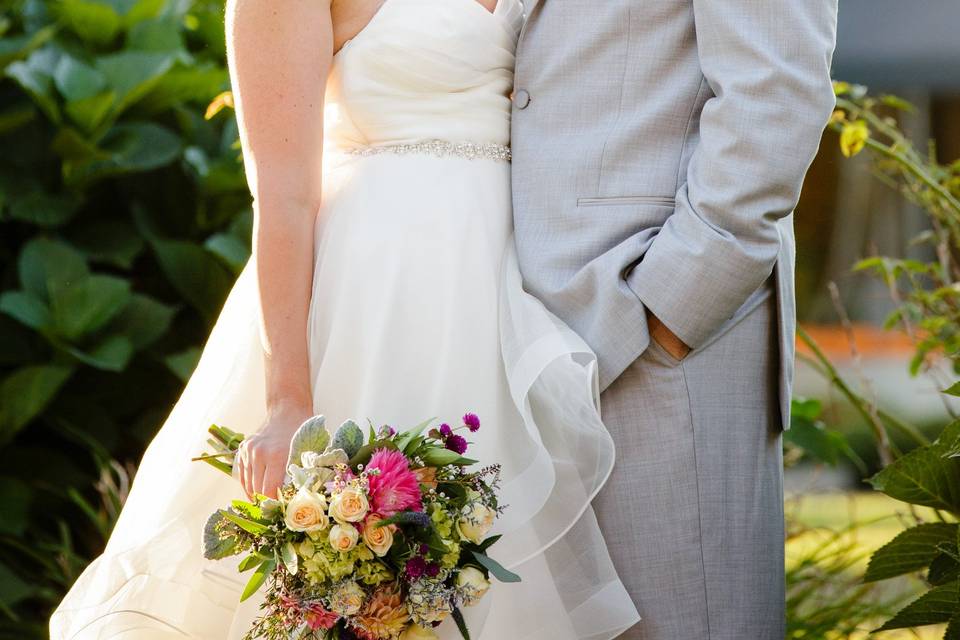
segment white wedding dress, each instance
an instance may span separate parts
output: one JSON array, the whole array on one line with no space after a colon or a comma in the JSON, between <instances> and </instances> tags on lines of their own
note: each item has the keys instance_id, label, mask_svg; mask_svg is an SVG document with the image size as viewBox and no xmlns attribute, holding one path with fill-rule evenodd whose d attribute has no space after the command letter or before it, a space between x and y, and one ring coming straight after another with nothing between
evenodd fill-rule
<instances>
[{"instance_id":1,"label":"white wedding dress","mask_svg":"<svg viewBox=\"0 0 960 640\"><path fill-rule=\"evenodd\" d=\"M595 358L583 341L522 290L512 239L510 164L504 156L509 139L510 101L515 48L523 17L519 0L501 0L492 14L475 0L387 0L367 27L336 55L328 85L323 206L319 213L309 343L315 409L334 427L347 417L405 428L433 415L452 422L468 410L479 414L484 426L472 436L471 457L503 464L502 502L510 505L495 530L505 536L490 552L522 576L521 584L496 583L481 604L465 611L474 640L604 640L618 636L639 618L612 565L589 503L614 466L614 445L599 416ZM259 427L264 416L264 374L257 320L258 293L252 265L247 267L231 292L197 368L178 403L145 454L128 499L103 555L86 568L49 623L52 640L240 639L257 613L257 597L238 604L245 577L237 573L235 559L213 562L201 558L201 529L210 512L244 495L238 483L191 457L205 450L206 427L214 422L248 434ZM449 619L437 629L444 640L460 637Z\"/></svg>"}]
</instances>

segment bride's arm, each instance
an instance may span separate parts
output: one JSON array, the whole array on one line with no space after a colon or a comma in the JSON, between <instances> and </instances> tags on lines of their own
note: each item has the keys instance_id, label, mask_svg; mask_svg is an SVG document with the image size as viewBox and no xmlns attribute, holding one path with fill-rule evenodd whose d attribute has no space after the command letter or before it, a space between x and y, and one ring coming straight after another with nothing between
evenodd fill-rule
<instances>
[{"instance_id":1,"label":"bride's arm","mask_svg":"<svg viewBox=\"0 0 960 640\"><path fill-rule=\"evenodd\" d=\"M260 429L242 444L239 459L240 480L246 492L273 495L283 478L290 438L301 422L313 413L307 350L307 319L313 272L313 228L321 197L321 167L324 87L332 59L332 30L329 0L227 0L226 11L228 61L247 179L253 197L255 220L252 258L260 293L261 336L265 360L267 419Z\"/></svg>"}]
</instances>

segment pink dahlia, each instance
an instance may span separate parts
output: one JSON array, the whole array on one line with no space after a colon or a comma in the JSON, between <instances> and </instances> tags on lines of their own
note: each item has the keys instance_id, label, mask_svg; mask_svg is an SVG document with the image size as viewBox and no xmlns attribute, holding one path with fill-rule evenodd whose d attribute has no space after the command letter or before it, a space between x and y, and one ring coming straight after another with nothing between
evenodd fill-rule
<instances>
[{"instance_id":1,"label":"pink dahlia","mask_svg":"<svg viewBox=\"0 0 960 640\"><path fill-rule=\"evenodd\" d=\"M387 449L378 449L373 454L366 468L369 470L378 469L379 473L369 475L369 495L372 511L388 517L405 510L422 511L419 481L416 474L410 470L408 459L399 451Z\"/></svg>"}]
</instances>

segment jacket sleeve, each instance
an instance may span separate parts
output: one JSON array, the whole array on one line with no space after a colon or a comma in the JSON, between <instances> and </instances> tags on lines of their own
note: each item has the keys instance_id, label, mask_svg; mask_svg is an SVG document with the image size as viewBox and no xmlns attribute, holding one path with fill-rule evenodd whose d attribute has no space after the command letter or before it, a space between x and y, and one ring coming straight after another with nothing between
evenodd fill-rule
<instances>
[{"instance_id":1,"label":"jacket sleeve","mask_svg":"<svg viewBox=\"0 0 960 640\"><path fill-rule=\"evenodd\" d=\"M698 141L677 194L675 208L642 259L627 277L628 284L648 309L689 346L696 348L741 306L772 272L781 244L776 222L792 212L799 198L802 181L817 150L821 135L835 104L829 70L836 39L837 0L692 0L699 59L709 97L700 116Z\"/></svg>"}]
</instances>

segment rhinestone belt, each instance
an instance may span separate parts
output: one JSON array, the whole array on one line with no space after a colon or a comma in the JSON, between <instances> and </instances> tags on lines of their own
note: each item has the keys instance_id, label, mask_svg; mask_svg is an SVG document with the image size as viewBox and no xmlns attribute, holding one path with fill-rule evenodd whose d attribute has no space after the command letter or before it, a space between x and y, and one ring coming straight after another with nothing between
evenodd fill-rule
<instances>
[{"instance_id":1,"label":"rhinestone belt","mask_svg":"<svg viewBox=\"0 0 960 640\"><path fill-rule=\"evenodd\" d=\"M426 154L441 157L459 157L472 160L477 159L484 159L509 162L511 158L511 152L509 147L494 143L477 143L465 142L455 143L442 140L432 140L416 143L359 147L348 150L347 153L352 155L369 156L389 153L401 155L414 154Z\"/></svg>"}]
</instances>

